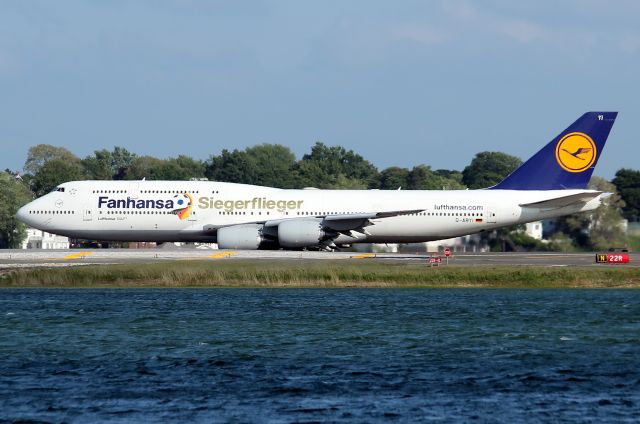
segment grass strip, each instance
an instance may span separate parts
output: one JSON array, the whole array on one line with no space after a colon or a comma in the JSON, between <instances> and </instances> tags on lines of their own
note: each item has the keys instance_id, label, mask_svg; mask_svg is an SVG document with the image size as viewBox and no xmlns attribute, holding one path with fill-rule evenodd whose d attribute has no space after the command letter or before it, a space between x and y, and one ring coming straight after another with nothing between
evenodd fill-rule
<instances>
[{"instance_id":1,"label":"grass strip","mask_svg":"<svg viewBox=\"0 0 640 424\"><path fill-rule=\"evenodd\" d=\"M330 261L280 260L276 261L235 259L220 261L181 261L111 265L94 265L48 269L36 268L15 270L0 276L0 287L62 287L66 288L117 287L125 288L146 287L379 287L419 287L442 288L464 287L495 288L640 288L640 269L627 267L588 267L476 266L429 267L422 264L392 263L379 261Z\"/></svg>"}]
</instances>

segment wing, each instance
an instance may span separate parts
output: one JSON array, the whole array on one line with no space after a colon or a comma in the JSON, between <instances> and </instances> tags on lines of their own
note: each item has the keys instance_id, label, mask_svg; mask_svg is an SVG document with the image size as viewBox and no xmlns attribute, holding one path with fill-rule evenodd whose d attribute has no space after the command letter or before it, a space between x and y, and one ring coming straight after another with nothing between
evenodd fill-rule
<instances>
[{"instance_id":1,"label":"wing","mask_svg":"<svg viewBox=\"0 0 640 424\"><path fill-rule=\"evenodd\" d=\"M520 204L521 207L538 208L546 209L559 208L579 203L585 203L601 195L604 192L596 191L590 191L592 192L587 192L552 198L534 202Z\"/></svg>"},{"instance_id":2,"label":"wing","mask_svg":"<svg viewBox=\"0 0 640 424\"><path fill-rule=\"evenodd\" d=\"M591 148L579 148L575 155L577 155L590 152L591 150Z\"/></svg>"},{"instance_id":3,"label":"wing","mask_svg":"<svg viewBox=\"0 0 640 424\"><path fill-rule=\"evenodd\" d=\"M294 219L298 219L321 218L323 228L346 234L349 234L350 231L355 231L364 234L368 234L364 228L374 224L373 220L413 214L421 212L425 209L417 209L413 210L407 210L385 211L364 213L344 214L334 214L320 215L305 217L298 217L264 221L265 227L278 226L281 222Z\"/></svg>"},{"instance_id":4,"label":"wing","mask_svg":"<svg viewBox=\"0 0 640 424\"><path fill-rule=\"evenodd\" d=\"M345 214L334 214L307 216L300 216L270 220L254 221L242 223L243 224L262 224L267 228L275 228L281 223L287 221L316 219L321 220L322 228L349 235L351 230L364 234L368 234L364 227L376 224L371 220L389 218L393 217L418 213L424 211L424 209L413 209L409 210L383 211L363 213ZM238 225L238 223L227 225L205 225L203 230L210 232L226 226Z\"/></svg>"}]
</instances>

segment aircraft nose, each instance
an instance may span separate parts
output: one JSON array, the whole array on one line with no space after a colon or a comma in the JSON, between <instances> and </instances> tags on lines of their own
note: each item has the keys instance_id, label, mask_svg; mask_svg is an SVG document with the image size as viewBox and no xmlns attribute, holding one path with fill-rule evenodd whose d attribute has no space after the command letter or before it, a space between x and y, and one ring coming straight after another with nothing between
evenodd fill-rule
<instances>
[{"instance_id":1,"label":"aircraft nose","mask_svg":"<svg viewBox=\"0 0 640 424\"><path fill-rule=\"evenodd\" d=\"M20 221L28 225L30 225L29 212L29 205L25 205L18 210L16 214L16 218Z\"/></svg>"}]
</instances>

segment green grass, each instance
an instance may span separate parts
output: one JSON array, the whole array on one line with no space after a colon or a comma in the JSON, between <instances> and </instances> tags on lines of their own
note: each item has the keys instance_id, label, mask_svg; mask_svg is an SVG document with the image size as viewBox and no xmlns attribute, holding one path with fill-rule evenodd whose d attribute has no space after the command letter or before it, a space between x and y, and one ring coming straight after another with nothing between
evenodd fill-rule
<instances>
[{"instance_id":1,"label":"green grass","mask_svg":"<svg viewBox=\"0 0 640 424\"><path fill-rule=\"evenodd\" d=\"M488 287L543 288L580 287L584 288L625 287L640 287L640 269L625 267L616 268L538 267L443 266L431 268L423 264L390 263L378 261L313 261L295 260L287 261L245 260L239 259L220 261L182 261L140 264L79 266L51 269L22 269L9 272L0 277L0 287L444 287Z\"/></svg>"},{"instance_id":2,"label":"green grass","mask_svg":"<svg viewBox=\"0 0 640 424\"><path fill-rule=\"evenodd\" d=\"M630 235L628 236L627 237L627 246L632 252L636 252L640 251L640 235Z\"/></svg>"}]
</instances>

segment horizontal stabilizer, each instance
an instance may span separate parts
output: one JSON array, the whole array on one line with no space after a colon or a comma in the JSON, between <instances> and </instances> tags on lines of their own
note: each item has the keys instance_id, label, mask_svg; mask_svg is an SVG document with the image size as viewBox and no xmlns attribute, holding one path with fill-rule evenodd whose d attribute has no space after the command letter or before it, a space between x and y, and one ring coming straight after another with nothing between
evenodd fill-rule
<instances>
[{"instance_id":1,"label":"horizontal stabilizer","mask_svg":"<svg viewBox=\"0 0 640 424\"><path fill-rule=\"evenodd\" d=\"M578 203L586 203L602 194L599 190L594 192L587 192L558 197L535 202L520 204L521 207L540 208L559 208Z\"/></svg>"}]
</instances>

